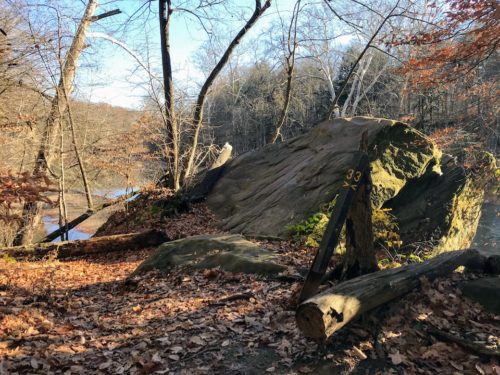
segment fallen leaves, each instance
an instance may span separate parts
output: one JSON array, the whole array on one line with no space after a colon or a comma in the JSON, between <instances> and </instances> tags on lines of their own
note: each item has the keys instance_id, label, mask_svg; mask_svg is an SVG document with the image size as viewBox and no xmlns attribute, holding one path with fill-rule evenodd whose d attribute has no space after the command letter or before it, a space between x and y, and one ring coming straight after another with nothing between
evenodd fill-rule
<instances>
[{"instance_id":1,"label":"fallen leaves","mask_svg":"<svg viewBox=\"0 0 500 375\"><path fill-rule=\"evenodd\" d=\"M376 325L381 324L376 343L373 332L374 324L352 324L342 330L322 349L302 336L295 325L295 313L289 302L301 283L270 280L259 276L226 273L220 270L198 271L178 269L166 277L153 273L141 277L126 285L122 282L149 252L118 254L107 259L97 258L59 262L0 264L0 353L7 373L48 373L62 370L77 374L107 373L118 374L188 374L241 373L253 367L259 373L314 374L318 361L326 361L328 367L353 368L372 359L381 359L387 366L383 373L399 373L395 369L410 373L484 373L488 375L500 375L497 364L480 362L477 357L452 344L444 343L426 335L420 327L430 324L492 347L500 347L500 322L461 297L453 279L438 280L394 303L382 321L375 315ZM273 249L293 275L298 268L307 266L311 256L307 249L296 249L285 243L262 244ZM50 279L50 289L41 281Z\"/></svg>"}]
</instances>

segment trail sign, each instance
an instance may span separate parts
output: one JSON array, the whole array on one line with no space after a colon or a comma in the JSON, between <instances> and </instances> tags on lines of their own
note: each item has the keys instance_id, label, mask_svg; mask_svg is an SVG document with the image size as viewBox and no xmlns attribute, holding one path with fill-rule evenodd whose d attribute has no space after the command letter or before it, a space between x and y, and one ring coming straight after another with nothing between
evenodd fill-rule
<instances>
[{"instance_id":1,"label":"trail sign","mask_svg":"<svg viewBox=\"0 0 500 375\"><path fill-rule=\"evenodd\" d=\"M342 183L338 197L334 208L309 272L307 276L299 298L299 303L313 296L317 291L325 274L332 255L339 241L342 228L346 220L349 208L358 189L363 180L363 176L369 168L369 160L368 155L364 152L357 152L354 159L353 168L349 168Z\"/></svg>"}]
</instances>

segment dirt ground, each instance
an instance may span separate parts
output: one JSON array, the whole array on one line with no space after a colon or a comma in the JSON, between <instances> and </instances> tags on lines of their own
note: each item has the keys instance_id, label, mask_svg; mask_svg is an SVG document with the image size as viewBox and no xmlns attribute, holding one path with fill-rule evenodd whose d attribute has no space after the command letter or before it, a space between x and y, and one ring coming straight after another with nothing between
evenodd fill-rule
<instances>
[{"instance_id":1,"label":"dirt ground","mask_svg":"<svg viewBox=\"0 0 500 375\"><path fill-rule=\"evenodd\" d=\"M438 280L398 301L387 305L337 333L325 343L305 339L295 326L293 297L300 286L300 282L276 281L252 275L232 274L216 270L195 271L178 269L166 277L151 272L141 278L127 281L127 277L152 250L137 253L109 254L105 256L70 260L65 262L50 260L35 262L0 263L0 374L311 374L500 374L500 368L494 359L482 358L455 345L438 341L421 330L428 324L484 344L500 347L500 317L488 313L462 297L456 285L459 281L476 275L456 273L450 278ZM308 249L296 249L294 258L287 243L267 244L281 257L289 259L289 273L294 274L298 266L311 257Z\"/></svg>"}]
</instances>

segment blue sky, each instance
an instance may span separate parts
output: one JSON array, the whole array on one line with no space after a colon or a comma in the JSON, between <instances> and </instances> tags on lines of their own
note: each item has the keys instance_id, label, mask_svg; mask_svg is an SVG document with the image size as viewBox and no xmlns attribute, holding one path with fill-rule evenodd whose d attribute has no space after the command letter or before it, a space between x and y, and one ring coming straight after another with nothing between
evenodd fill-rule
<instances>
[{"instance_id":1,"label":"blue sky","mask_svg":"<svg viewBox=\"0 0 500 375\"><path fill-rule=\"evenodd\" d=\"M78 71L76 95L81 98L89 99L95 102L104 102L120 106L132 108L140 108L145 91L142 85L147 77L142 70L137 68L137 64L131 56L120 48L107 41L93 38L89 38L89 42L93 47L90 52L83 60L81 65L82 69ZM147 21L145 17L130 23L126 28L122 26L144 1L138 0L122 0L108 2L99 7L97 14L119 7L123 13L98 22L93 25L90 31L109 33L114 30L113 36L123 42L146 59L147 53L144 46L147 38L150 46L149 56L156 72L161 76L161 66L158 24L157 1L151 3L152 11ZM174 76L180 83L194 85L202 80L203 75L193 63L193 55L207 36L200 27L198 22L179 13L174 15L171 32L171 46L173 61ZM272 7L266 12L266 16L258 22L254 28L253 33L247 36L251 38L263 30L276 15L278 11L284 16L293 8L294 0L273 1ZM246 7L246 18L251 14L254 4L254 0L236 0L234 5ZM243 21L235 18L235 22L228 19L227 26L236 30L241 26ZM228 32L227 37L232 37L238 31ZM95 65L96 59L98 67L89 65Z\"/></svg>"}]
</instances>

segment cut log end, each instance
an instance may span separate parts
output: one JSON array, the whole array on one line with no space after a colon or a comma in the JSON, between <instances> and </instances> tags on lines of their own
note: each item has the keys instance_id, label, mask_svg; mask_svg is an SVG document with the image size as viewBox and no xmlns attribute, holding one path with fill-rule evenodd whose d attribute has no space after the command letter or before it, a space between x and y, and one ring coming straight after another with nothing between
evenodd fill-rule
<instances>
[{"instance_id":1,"label":"cut log end","mask_svg":"<svg viewBox=\"0 0 500 375\"><path fill-rule=\"evenodd\" d=\"M301 331L305 333L307 337L314 338L322 339L326 338L326 334L325 336L326 329L323 318L323 313L315 304L311 303L305 303L300 305L297 311L296 316L296 321L298 326Z\"/></svg>"}]
</instances>

